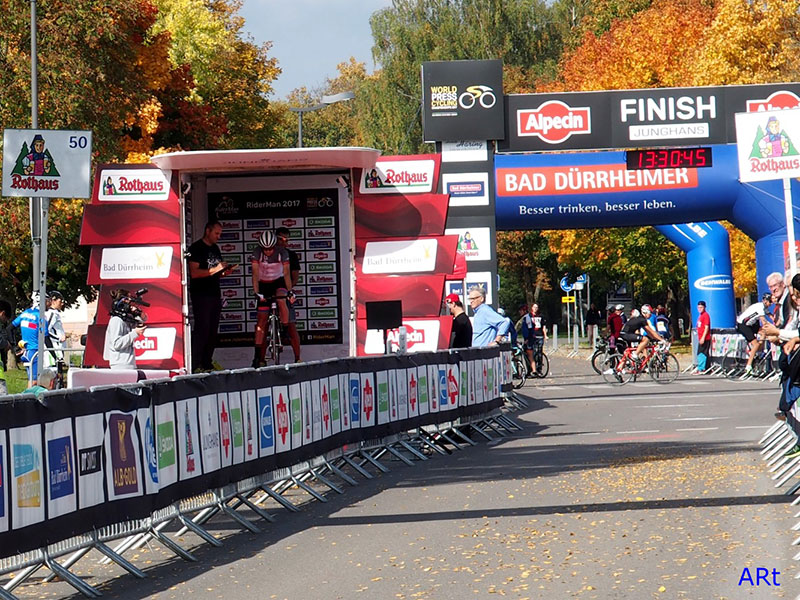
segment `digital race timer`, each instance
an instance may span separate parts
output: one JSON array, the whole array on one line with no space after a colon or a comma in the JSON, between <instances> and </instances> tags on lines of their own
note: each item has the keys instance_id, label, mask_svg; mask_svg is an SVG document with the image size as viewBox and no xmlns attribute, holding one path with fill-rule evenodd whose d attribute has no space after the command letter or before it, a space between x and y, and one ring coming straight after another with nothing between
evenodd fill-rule
<instances>
[{"instance_id":1,"label":"digital race timer","mask_svg":"<svg viewBox=\"0 0 800 600\"><path fill-rule=\"evenodd\" d=\"M648 149L626 151L626 162L628 170L679 168L700 168L712 166L712 149L708 147L693 148Z\"/></svg>"}]
</instances>

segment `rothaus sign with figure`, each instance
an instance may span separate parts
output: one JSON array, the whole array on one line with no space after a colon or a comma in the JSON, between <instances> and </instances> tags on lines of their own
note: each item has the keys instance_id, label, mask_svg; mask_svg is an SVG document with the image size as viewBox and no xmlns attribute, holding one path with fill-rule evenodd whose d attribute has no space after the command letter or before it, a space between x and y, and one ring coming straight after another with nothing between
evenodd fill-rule
<instances>
[{"instance_id":1,"label":"rothaus sign with figure","mask_svg":"<svg viewBox=\"0 0 800 600\"><path fill-rule=\"evenodd\" d=\"M511 95L505 98L506 120L505 139L497 143L500 152L574 150L720 144L736 143L734 113L789 109L800 106L800 82L780 84L685 88L671 88L567 93Z\"/></svg>"}]
</instances>

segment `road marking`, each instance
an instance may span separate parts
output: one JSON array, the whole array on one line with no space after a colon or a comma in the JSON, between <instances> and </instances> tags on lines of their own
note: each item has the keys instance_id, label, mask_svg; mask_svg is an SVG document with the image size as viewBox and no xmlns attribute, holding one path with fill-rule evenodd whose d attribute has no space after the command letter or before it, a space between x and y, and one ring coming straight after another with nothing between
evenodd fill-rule
<instances>
[{"instance_id":1,"label":"road marking","mask_svg":"<svg viewBox=\"0 0 800 600\"><path fill-rule=\"evenodd\" d=\"M773 425L755 425L751 426L736 426L735 429L766 429L772 426Z\"/></svg>"},{"instance_id":2,"label":"road marking","mask_svg":"<svg viewBox=\"0 0 800 600\"><path fill-rule=\"evenodd\" d=\"M692 381L682 380L676 382L682 385L710 385L711 382L705 381Z\"/></svg>"},{"instance_id":3,"label":"road marking","mask_svg":"<svg viewBox=\"0 0 800 600\"><path fill-rule=\"evenodd\" d=\"M562 386L542 386L537 388L537 389L542 390L553 390L560 391L564 389Z\"/></svg>"},{"instance_id":4,"label":"road marking","mask_svg":"<svg viewBox=\"0 0 800 600\"><path fill-rule=\"evenodd\" d=\"M587 389L611 389L613 385L609 384L587 384L580 386Z\"/></svg>"},{"instance_id":5,"label":"road marking","mask_svg":"<svg viewBox=\"0 0 800 600\"><path fill-rule=\"evenodd\" d=\"M640 394L630 394L606 395L582 398L546 398L545 400L550 403L563 402L577 402L600 401L615 400L613 401L632 400L641 400L650 396L644 393ZM682 399L702 399L707 400L711 398L723 398L723 395L715 396L708 393L689 394L681 392L664 392L673 395ZM764 392L759 390L747 391L737 391L724 392L724 399L732 397L761 396ZM613 386L607 385L602 389L607 389ZM581 386L585 388L590 386Z\"/></svg>"},{"instance_id":6,"label":"road marking","mask_svg":"<svg viewBox=\"0 0 800 600\"><path fill-rule=\"evenodd\" d=\"M720 428L716 427L711 427L707 428L687 428L677 429L675 430L681 432L688 431L706 431L717 430Z\"/></svg>"},{"instance_id":7,"label":"road marking","mask_svg":"<svg viewBox=\"0 0 800 600\"><path fill-rule=\"evenodd\" d=\"M658 433L661 431L659 430L637 430L635 431L618 431L614 433L619 434L633 434L652 433Z\"/></svg>"},{"instance_id":8,"label":"road marking","mask_svg":"<svg viewBox=\"0 0 800 600\"><path fill-rule=\"evenodd\" d=\"M660 419L662 420L673 421L708 421L715 420L728 419L731 417L725 416L715 416L713 417L696 417L674 418L670 418L666 417Z\"/></svg>"},{"instance_id":9,"label":"road marking","mask_svg":"<svg viewBox=\"0 0 800 600\"><path fill-rule=\"evenodd\" d=\"M695 407L701 407L706 405L703 403L690 403L688 404L675 404L653 405L642 405L636 406L633 408L672 408Z\"/></svg>"}]
</instances>

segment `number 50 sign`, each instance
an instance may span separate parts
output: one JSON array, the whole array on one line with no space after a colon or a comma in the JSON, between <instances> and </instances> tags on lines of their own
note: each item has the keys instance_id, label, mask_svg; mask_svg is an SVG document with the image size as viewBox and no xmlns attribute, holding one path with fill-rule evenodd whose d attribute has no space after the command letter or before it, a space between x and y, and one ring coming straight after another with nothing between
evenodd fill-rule
<instances>
[{"instance_id":1,"label":"number 50 sign","mask_svg":"<svg viewBox=\"0 0 800 600\"><path fill-rule=\"evenodd\" d=\"M2 196L10 196L64 198L90 198L90 176L92 141L92 132L86 131L5 129L3 139L3 155Z\"/></svg>"}]
</instances>

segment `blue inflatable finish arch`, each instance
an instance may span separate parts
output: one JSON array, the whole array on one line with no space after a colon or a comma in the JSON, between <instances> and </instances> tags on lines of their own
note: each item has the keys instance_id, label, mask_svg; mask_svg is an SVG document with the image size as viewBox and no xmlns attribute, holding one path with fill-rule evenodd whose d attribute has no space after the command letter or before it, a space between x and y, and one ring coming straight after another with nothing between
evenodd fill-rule
<instances>
[{"instance_id":1,"label":"blue inflatable finish arch","mask_svg":"<svg viewBox=\"0 0 800 600\"><path fill-rule=\"evenodd\" d=\"M782 181L771 181L754 184L740 184L739 179L735 145L712 145L712 168L626 171L624 151L582 153L495 155L496 196L496 222L498 230L543 229L567 229L653 225L670 240L686 252L693 320L696 316L697 300L706 299L715 327L735 326L735 307L728 234L716 220L728 220L756 241L756 263L759 292L766 291L766 276L773 271L786 271L786 234ZM798 198L800 185L792 180L793 198Z\"/></svg>"}]
</instances>

